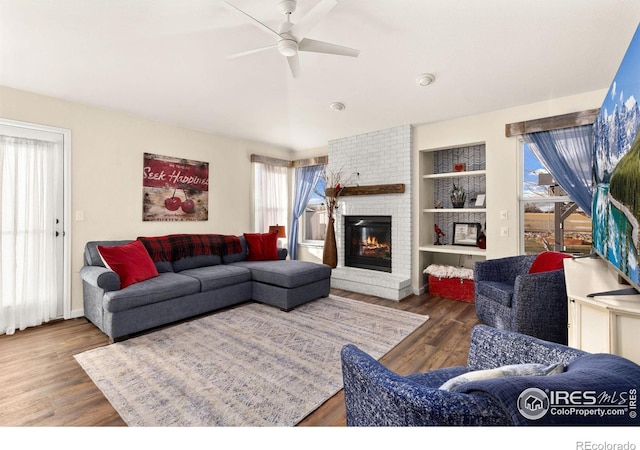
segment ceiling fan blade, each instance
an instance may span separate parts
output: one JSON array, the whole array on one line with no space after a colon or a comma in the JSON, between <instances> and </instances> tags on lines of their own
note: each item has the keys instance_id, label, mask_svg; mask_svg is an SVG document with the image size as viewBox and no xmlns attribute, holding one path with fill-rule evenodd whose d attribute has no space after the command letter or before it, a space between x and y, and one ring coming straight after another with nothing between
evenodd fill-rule
<instances>
[{"instance_id":1,"label":"ceiling fan blade","mask_svg":"<svg viewBox=\"0 0 640 450\"><path fill-rule=\"evenodd\" d=\"M286 57L292 74L295 79L300 73L300 66L298 54L293 55L295 56Z\"/></svg>"},{"instance_id":2,"label":"ceiling fan blade","mask_svg":"<svg viewBox=\"0 0 640 450\"><path fill-rule=\"evenodd\" d=\"M277 44L272 44L274 45L271 45L254 49L242 52L227 56L228 59L233 59L244 56L272 49L277 48Z\"/></svg>"},{"instance_id":3,"label":"ceiling fan blade","mask_svg":"<svg viewBox=\"0 0 640 450\"><path fill-rule=\"evenodd\" d=\"M337 4L337 0L323 0L314 7L289 30L290 35L291 34L299 40L303 39Z\"/></svg>"},{"instance_id":4,"label":"ceiling fan blade","mask_svg":"<svg viewBox=\"0 0 640 450\"><path fill-rule=\"evenodd\" d=\"M224 4L243 15L244 17L248 18L250 22L260 29L268 33L273 34L279 37L279 33L258 20L241 10L227 1L223 1Z\"/></svg>"},{"instance_id":5,"label":"ceiling fan blade","mask_svg":"<svg viewBox=\"0 0 640 450\"><path fill-rule=\"evenodd\" d=\"M304 38L299 44L298 50L310 52L331 54L335 55L355 57L359 56L359 50L341 46L335 44Z\"/></svg>"}]
</instances>

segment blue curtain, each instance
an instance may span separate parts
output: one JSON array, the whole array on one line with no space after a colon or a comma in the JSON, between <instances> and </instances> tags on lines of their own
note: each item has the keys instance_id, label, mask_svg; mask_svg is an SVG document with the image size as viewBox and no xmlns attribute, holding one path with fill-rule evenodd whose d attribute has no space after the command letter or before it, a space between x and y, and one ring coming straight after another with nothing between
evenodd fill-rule
<instances>
[{"instance_id":1,"label":"blue curtain","mask_svg":"<svg viewBox=\"0 0 640 450\"><path fill-rule=\"evenodd\" d=\"M524 139L530 146L534 153L560 186L566 191L569 196L587 215L591 217L591 207L593 192L592 174L593 154L593 137L591 124L575 127L525 134Z\"/></svg>"},{"instance_id":2,"label":"blue curtain","mask_svg":"<svg viewBox=\"0 0 640 450\"><path fill-rule=\"evenodd\" d=\"M290 259L294 260L297 259L297 252L299 221L299 217L303 214L308 203L314 191L315 187L323 173L324 165L312 165L314 166L297 167L295 171L294 200L294 205L292 213L292 220L290 228L289 241L289 251Z\"/></svg>"}]
</instances>

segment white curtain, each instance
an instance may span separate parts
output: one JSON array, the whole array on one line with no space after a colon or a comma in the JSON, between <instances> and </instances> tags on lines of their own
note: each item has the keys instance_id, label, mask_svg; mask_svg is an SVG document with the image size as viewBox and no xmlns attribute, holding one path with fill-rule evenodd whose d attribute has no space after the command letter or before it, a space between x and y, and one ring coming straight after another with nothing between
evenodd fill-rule
<instances>
[{"instance_id":1,"label":"white curtain","mask_svg":"<svg viewBox=\"0 0 640 450\"><path fill-rule=\"evenodd\" d=\"M267 232L270 225L286 225L288 216L288 167L278 166L260 163L254 163L254 232Z\"/></svg>"},{"instance_id":2,"label":"white curtain","mask_svg":"<svg viewBox=\"0 0 640 450\"><path fill-rule=\"evenodd\" d=\"M56 194L58 153L53 142L4 136L0 136L0 210L2 218L0 231L2 236L0 243L0 334L13 334L16 330L39 325L57 316L58 277L56 263L55 215L57 198Z\"/></svg>"}]
</instances>

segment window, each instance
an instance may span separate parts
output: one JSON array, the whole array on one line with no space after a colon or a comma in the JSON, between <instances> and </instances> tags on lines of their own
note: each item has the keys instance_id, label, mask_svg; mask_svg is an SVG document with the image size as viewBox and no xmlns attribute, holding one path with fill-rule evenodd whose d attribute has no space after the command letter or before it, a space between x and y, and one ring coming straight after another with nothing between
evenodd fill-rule
<instances>
[{"instance_id":1,"label":"window","mask_svg":"<svg viewBox=\"0 0 640 450\"><path fill-rule=\"evenodd\" d=\"M287 167L273 165L254 162L254 232L266 232L270 225L286 224L288 219L288 171Z\"/></svg>"},{"instance_id":2,"label":"window","mask_svg":"<svg viewBox=\"0 0 640 450\"><path fill-rule=\"evenodd\" d=\"M577 205L555 181L552 176L544 167L528 144L523 143L523 189L520 202L521 206L521 228L522 232L521 253L536 254L546 250L559 251L580 254L590 252L592 241L592 233L591 218L581 209Z\"/></svg>"},{"instance_id":3,"label":"window","mask_svg":"<svg viewBox=\"0 0 640 450\"><path fill-rule=\"evenodd\" d=\"M301 238L301 243L312 244L321 244L324 242L327 225L327 218L325 200L323 194L325 190L325 179L320 177L314 189L314 192L306 206L305 211L302 217Z\"/></svg>"}]
</instances>

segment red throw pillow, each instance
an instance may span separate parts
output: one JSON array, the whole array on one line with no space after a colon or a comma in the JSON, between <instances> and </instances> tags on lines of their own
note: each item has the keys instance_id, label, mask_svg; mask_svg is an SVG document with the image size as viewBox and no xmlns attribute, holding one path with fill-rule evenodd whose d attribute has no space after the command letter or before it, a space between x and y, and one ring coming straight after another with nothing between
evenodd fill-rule
<instances>
[{"instance_id":1,"label":"red throw pillow","mask_svg":"<svg viewBox=\"0 0 640 450\"><path fill-rule=\"evenodd\" d=\"M277 245L277 232L271 233L244 233L244 236L247 242L248 250L247 261L279 260Z\"/></svg>"},{"instance_id":2,"label":"red throw pillow","mask_svg":"<svg viewBox=\"0 0 640 450\"><path fill-rule=\"evenodd\" d=\"M130 243L119 246L102 246L98 245L97 249L106 267L115 272L119 275L121 283L121 289L138 282L143 281L158 276L158 272L149 254L141 241L136 240Z\"/></svg>"},{"instance_id":3,"label":"red throw pillow","mask_svg":"<svg viewBox=\"0 0 640 450\"><path fill-rule=\"evenodd\" d=\"M564 268L563 261L566 258L571 258L571 255L559 252L546 251L541 253L535 258L529 271L530 274L557 270Z\"/></svg>"}]
</instances>

